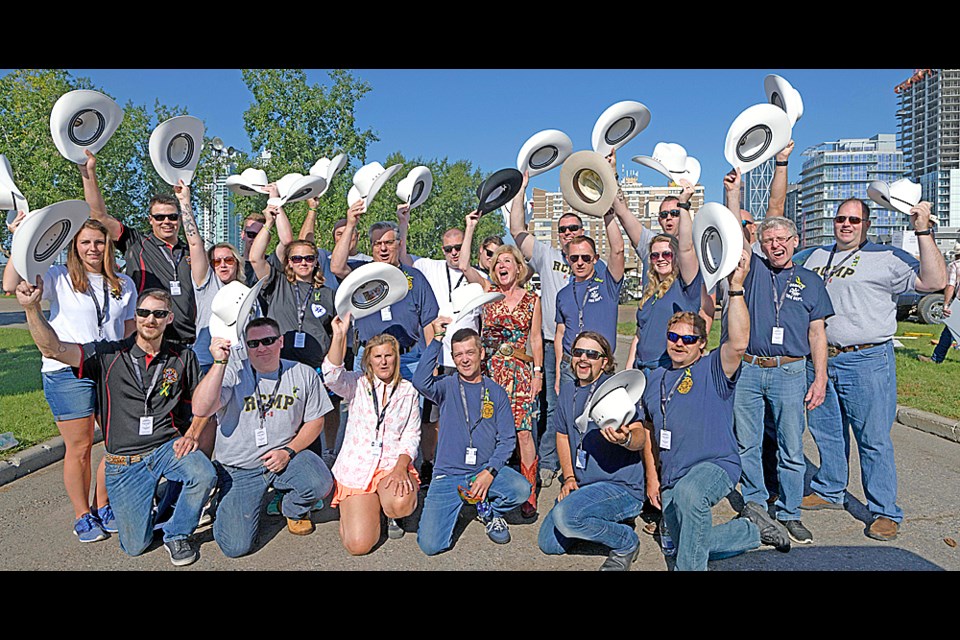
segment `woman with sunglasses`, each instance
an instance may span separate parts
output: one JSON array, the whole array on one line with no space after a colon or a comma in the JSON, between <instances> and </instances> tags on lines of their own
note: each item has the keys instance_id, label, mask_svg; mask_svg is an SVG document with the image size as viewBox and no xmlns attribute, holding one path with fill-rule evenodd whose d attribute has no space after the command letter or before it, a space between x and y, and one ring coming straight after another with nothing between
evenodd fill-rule
<instances>
[{"instance_id":1,"label":"woman with sunglasses","mask_svg":"<svg viewBox=\"0 0 960 640\"><path fill-rule=\"evenodd\" d=\"M399 344L393 336L381 333L366 342L362 358L362 371L348 371L343 364L350 313L344 318L335 317L332 322L333 340L323 365L324 378L328 388L350 404L342 449L332 470L337 483L331 506L340 506L340 537L345 548L352 556L370 553L381 537L381 512L388 518L388 538L395 539L405 535L396 520L408 516L416 509L419 477L412 463L417 453L420 441L419 395L411 383L401 377L399 367Z\"/></svg>"},{"instance_id":2,"label":"woman with sunglasses","mask_svg":"<svg viewBox=\"0 0 960 640\"><path fill-rule=\"evenodd\" d=\"M200 266L203 271L202 279L198 280L194 271L194 289L197 307L197 336L194 348L202 374L206 374L214 362L209 349L211 339L209 328L212 312L213 299L222 287L234 281L244 282L244 277L240 267L242 259L238 250L229 242L222 242L213 246L205 252L200 252L198 257L191 256L191 267Z\"/></svg>"},{"instance_id":3,"label":"woman with sunglasses","mask_svg":"<svg viewBox=\"0 0 960 640\"><path fill-rule=\"evenodd\" d=\"M510 398L517 436L521 473L533 486L528 500L521 507L521 515L526 518L533 518L537 512L536 480L539 460L532 430L539 414L538 396L543 384L543 349L540 300L537 295L523 288L522 283L526 281L529 271L520 251L514 245L500 245L493 254L489 281L481 276L469 263L470 251L460 252L460 266L469 282L481 284L486 292L494 291L505 294L503 299L483 306L481 338L486 354L484 361L484 373L504 388ZM475 211L465 216L466 228L463 241L466 248L470 245L480 216ZM533 356L526 354L529 340Z\"/></svg>"}]
</instances>

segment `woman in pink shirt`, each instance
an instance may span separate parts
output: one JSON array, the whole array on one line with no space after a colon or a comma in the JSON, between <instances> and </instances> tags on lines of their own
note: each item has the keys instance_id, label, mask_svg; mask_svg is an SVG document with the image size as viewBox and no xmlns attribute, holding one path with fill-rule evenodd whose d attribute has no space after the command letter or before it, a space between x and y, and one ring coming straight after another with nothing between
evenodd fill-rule
<instances>
[{"instance_id":1,"label":"woman in pink shirt","mask_svg":"<svg viewBox=\"0 0 960 640\"><path fill-rule=\"evenodd\" d=\"M412 464L420 443L420 422L419 395L410 382L401 378L399 370L399 345L394 337L384 334L375 336L365 344L361 371L346 371L343 362L350 317L335 317L332 322L333 335L331 345L322 365L325 385L350 404L342 448L332 469L337 485L331 504L340 508L340 534L343 545L351 555L367 554L379 541L381 529L381 510L388 520L388 538L401 538L405 532L396 520L411 515L416 508L419 478Z\"/></svg>"}]
</instances>

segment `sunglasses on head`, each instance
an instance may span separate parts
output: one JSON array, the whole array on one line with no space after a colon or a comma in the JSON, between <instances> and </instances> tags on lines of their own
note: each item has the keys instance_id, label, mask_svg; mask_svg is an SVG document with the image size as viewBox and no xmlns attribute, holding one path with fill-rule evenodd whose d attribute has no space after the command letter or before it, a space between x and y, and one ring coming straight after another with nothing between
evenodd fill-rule
<instances>
[{"instance_id":1,"label":"sunglasses on head","mask_svg":"<svg viewBox=\"0 0 960 640\"><path fill-rule=\"evenodd\" d=\"M572 225L558 226L559 233L571 232L575 232L582 229L582 225L578 224L570 224Z\"/></svg>"},{"instance_id":2,"label":"sunglasses on head","mask_svg":"<svg viewBox=\"0 0 960 640\"><path fill-rule=\"evenodd\" d=\"M223 264L230 266L234 265L236 263L236 259L232 256L227 256L225 257L218 257L213 259L213 265L216 266Z\"/></svg>"},{"instance_id":3,"label":"sunglasses on head","mask_svg":"<svg viewBox=\"0 0 960 640\"><path fill-rule=\"evenodd\" d=\"M659 211L659 219L665 219L670 216L675 217L680 217L680 209L673 209L669 210Z\"/></svg>"},{"instance_id":4,"label":"sunglasses on head","mask_svg":"<svg viewBox=\"0 0 960 640\"><path fill-rule=\"evenodd\" d=\"M655 252L651 252L650 255L651 260L656 260L661 257L665 260L672 260L673 256L674 255L672 251L668 250L669 251Z\"/></svg>"},{"instance_id":5,"label":"sunglasses on head","mask_svg":"<svg viewBox=\"0 0 960 640\"><path fill-rule=\"evenodd\" d=\"M456 244L454 245L446 245L442 247L444 253L450 253L455 250L459 252L462 248L462 244Z\"/></svg>"},{"instance_id":6,"label":"sunglasses on head","mask_svg":"<svg viewBox=\"0 0 960 640\"><path fill-rule=\"evenodd\" d=\"M250 339L246 340L247 347L251 349L255 349L259 347L261 343L265 346L270 346L277 342L280 338L280 336L270 336L259 339Z\"/></svg>"},{"instance_id":7,"label":"sunglasses on head","mask_svg":"<svg viewBox=\"0 0 960 640\"><path fill-rule=\"evenodd\" d=\"M311 263L316 260L316 254L312 254L308 255L296 255L290 256L289 261L295 264L299 264L302 262Z\"/></svg>"},{"instance_id":8,"label":"sunglasses on head","mask_svg":"<svg viewBox=\"0 0 960 640\"><path fill-rule=\"evenodd\" d=\"M153 219L157 221L175 221L179 219L180 215L179 213L172 213L168 214L149 214Z\"/></svg>"},{"instance_id":9,"label":"sunglasses on head","mask_svg":"<svg viewBox=\"0 0 960 640\"><path fill-rule=\"evenodd\" d=\"M143 308L136 308L136 315L141 318L147 318L152 315L159 319L163 319L167 317L170 312L169 310L161 309L152 310Z\"/></svg>"},{"instance_id":10,"label":"sunglasses on head","mask_svg":"<svg viewBox=\"0 0 960 640\"><path fill-rule=\"evenodd\" d=\"M863 221L863 217L855 216L837 215L834 219L835 223L843 224L848 221L850 224L855 225L859 224Z\"/></svg>"},{"instance_id":11,"label":"sunglasses on head","mask_svg":"<svg viewBox=\"0 0 960 640\"><path fill-rule=\"evenodd\" d=\"M575 348L571 350L572 357L585 357L590 360L597 360L603 357L603 353L592 349Z\"/></svg>"},{"instance_id":12,"label":"sunglasses on head","mask_svg":"<svg viewBox=\"0 0 960 640\"><path fill-rule=\"evenodd\" d=\"M697 343L701 338L697 335L681 335L674 332L668 332L667 337L668 341L675 344L678 340L682 341L684 345L692 345Z\"/></svg>"},{"instance_id":13,"label":"sunglasses on head","mask_svg":"<svg viewBox=\"0 0 960 640\"><path fill-rule=\"evenodd\" d=\"M590 263L594 260L594 256L588 255L568 255L568 261L572 264L576 264L577 262L582 260L585 263Z\"/></svg>"}]
</instances>

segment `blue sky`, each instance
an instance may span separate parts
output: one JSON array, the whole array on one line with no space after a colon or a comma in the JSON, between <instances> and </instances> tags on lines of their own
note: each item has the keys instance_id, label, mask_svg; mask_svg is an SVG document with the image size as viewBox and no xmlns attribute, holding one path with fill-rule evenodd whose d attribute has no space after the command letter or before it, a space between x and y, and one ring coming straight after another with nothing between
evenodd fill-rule
<instances>
[{"instance_id":1,"label":"blue sky","mask_svg":"<svg viewBox=\"0 0 960 640\"><path fill-rule=\"evenodd\" d=\"M638 170L641 183L663 185L666 178L629 160L635 155L649 155L658 141L677 142L702 163L707 200L719 200L722 175L730 169L722 152L728 127L743 109L766 101L762 80L769 73L781 74L802 94L805 112L792 131L797 146L789 170L790 181L798 180L803 150L824 141L896 132L894 86L911 75L913 69L604 69L353 69L354 75L370 83L372 90L357 104L357 125L373 129L381 140L369 148L367 161L383 161L390 152L401 151L408 157L468 159L485 171L516 166L516 156L525 139L542 129L557 128L569 134L576 150L589 149L591 129L602 111L615 102L632 99L644 103L652 113L651 125L619 151L619 165ZM250 151L241 115L252 99L237 69L69 69L72 74L87 77L123 103L129 100L150 106L156 97L169 105L179 105L206 122L209 133L220 136L229 145ZM559 169L531 179L534 186L557 191ZM326 70L307 70L309 82L327 83Z\"/></svg>"}]
</instances>

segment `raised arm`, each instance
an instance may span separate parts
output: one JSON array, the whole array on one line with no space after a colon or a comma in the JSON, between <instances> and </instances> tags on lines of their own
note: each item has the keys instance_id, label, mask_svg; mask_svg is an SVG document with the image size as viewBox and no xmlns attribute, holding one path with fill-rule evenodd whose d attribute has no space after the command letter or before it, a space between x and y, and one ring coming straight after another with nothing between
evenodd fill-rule
<instances>
[{"instance_id":1,"label":"raised arm","mask_svg":"<svg viewBox=\"0 0 960 640\"><path fill-rule=\"evenodd\" d=\"M104 199L100 190L96 173L96 157L88 150L84 150L87 157L86 163L77 166L82 180L85 200L91 208L90 217L104 225L114 243L118 240L123 229L123 225L118 220L107 213Z\"/></svg>"},{"instance_id":2,"label":"raised arm","mask_svg":"<svg viewBox=\"0 0 960 640\"><path fill-rule=\"evenodd\" d=\"M275 207L276 222L279 244L285 247L294 240L294 236L291 224L282 206ZM279 192L275 183L271 183L266 186L268 198L279 198ZM282 259L283 251L279 245L276 251L277 257Z\"/></svg>"},{"instance_id":3,"label":"raised arm","mask_svg":"<svg viewBox=\"0 0 960 640\"><path fill-rule=\"evenodd\" d=\"M271 268L266 259L266 253L270 240L271 230L275 223L275 207L268 206L263 210L266 220L251 245L249 256L249 260L258 279L268 276Z\"/></svg>"},{"instance_id":4,"label":"raised arm","mask_svg":"<svg viewBox=\"0 0 960 640\"><path fill-rule=\"evenodd\" d=\"M316 208L319 203L319 198L308 198L307 203L309 208L299 232L298 239L307 241L315 244L315 230L317 213Z\"/></svg>"},{"instance_id":5,"label":"raised arm","mask_svg":"<svg viewBox=\"0 0 960 640\"><path fill-rule=\"evenodd\" d=\"M744 295L733 295L734 292L743 292L743 285L746 277L749 272L752 255L752 249L744 248L742 252L740 263L730 279L730 294L727 299L727 320L728 340L720 346L720 355L725 375L730 379L736 373L749 343L750 331L750 320L748 310L745 302Z\"/></svg>"},{"instance_id":6,"label":"raised arm","mask_svg":"<svg viewBox=\"0 0 960 640\"><path fill-rule=\"evenodd\" d=\"M776 217L781 217L784 215L787 186L788 182L787 168L786 163L794 147L794 141L791 140L784 149L777 153L775 157L776 163L783 163L783 166L775 164L774 175L770 189L770 196L766 216L767 218Z\"/></svg>"},{"instance_id":7,"label":"raised arm","mask_svg":"<svg viewBox=\"0 0 960 640\"><path fill-rule=\"evenodd\" d=\"M361 216L364 210L364 201L361 199L352 204L347 211L346 216L346 223L342 234L336 243L330 258L330 267L332 272L341 280L350 274L351 270L347 263L349 256L350 244L353 234L356 230Z\"/></svg>"},{"instance_id":8,"label":"raised arm","mask_svg":"<svg viewBox=\"0 0 960 640\"><path fill-rule=\"evenodd\" d=\"M214 359L209 371L200 381L193 393L191 405L194 415L204 417L210 416L217 412L221 405L221 392L224 378L231 352L230 341L222 338L212 338L209 349ZM200 433L189 433L190 437L198 438Z\"/></svg>"},{"instance_id":9,"label":"raised arm","mask_svg":"<svg viewBox=\"0 0 960 640\"><path fill-rule=\"evenodd\" d=\"M432 334L428 341L412 380L414 386L425 398L437 403L439 390L437 383L438 378L434 374L442 347L442 340L446 331L446 325L451 322L451 318L440 316L432 324Z\"/></svg>"},{"instance_id":10,"label":"raised arm","mask_svg":"<svg viewBox=\"0 0 960 640\"><path fill-rule=\"evenodd\" d=\"M485 292L489 292L492 287L490 281L480 275L474 267L470 264L470 260L472 253L472 243L479 217L477 209L465 215L465 224L464 237L462 243L462 249L459 254L458 267L464 274L468 282L481 284Z\"/></svg>"},{"instance_id":11,"label":"raised arm","mask_svg":"<svg viewBox=\"0 0 960 640\"><path fill-rule=\"evenodd\" d=\"M198 226L192 213L192 208L190 196L190 188L182 180L173 188L180 207L182 222L182 227L189 249L191 272L193 283L198 287L203 284L209 273L209 262L202 237L199 232Z\"/></svg>"},{"instance_id":12,"label":"raised arm","mask_svg":"<svg viewBox=\"0 0 960 640\"><path fill-rule=\"evenodd\" d=\"M607 211L603 218L607 237L607 241L610 253L609 260L607 264L607 270L614 281L621 281L624 275L625 255L624 251L625 247L620 227L617 221L618 218L612 209Z\"/></svg>"},{"instance_id":13,"label":"raised arm","mask_svg":"<svg viewBox=\"0 0 960 640\"><path fill-rule=\"evenodd\" d=\"M694 246L692 234L692 218L689 210L680 206L680 216L678 222L678 247L679 251L678 262L683 281L688 284L694 280L699 270L699 264ZM694 191L694 187L687 179L681 179L680 184L682 191L678 199L679 203L689 203Z\"/></svg>"},{"instance_id":14,"label":"raised arm","mask_svg":"<svg viewBox=\"0 0 960 640\"><path fill-rule=\"evenodd\" d=\"M739 168L735 168L724 176L725 202L726 206L735 216L741 226L741 232L743 229L743 222L741 214L740 198L741 180L741 176ZM743 247L753 251L746 234L743 234Z\"/></svg>"},{"instance_id":15,"label":"raised arm","mask_svg":"<svg viewBox=\"0 0 960 640\"><path fill-rule=\"evenodd\" d=\"M413 266L413 260L407 250L407 244L410 216L410 206L404 203L402 203L397 206L396 214L398 219L398 239L399 243L398 250L398 258L401 263L411 267Z\"/></svg>"},{"instance_id":16,"label":"raised arm","mask_svg":"<svg viewBox=\"0 0 960 640\"><path fill-rule=\"evenodd\" d=\"M526 230L525 219L525 193L529 178L528 172L524 172L521 188L520 192L515 196L511 203L510 214L509 218L510 224L510 232L517 246L520 250L524 258L528 261L532 259L533 255L533 249L536 239Z\"/></svg>"},{"instance_id":17,"label":"raised arm","mask_svg":"<svg viewBox=\"0 0 960 640\"><path fill-rule=\"evenodd\" d=\"M920 274L915 283L915 290L923 292L937 291L947 286L946 264L943 256L936 244L933 235L929 233L922 235L917 234L917 238L920 251ZM931 203L922 201L910 210L911 223L915 231L922 232L930 230L932 226L930 219Z\"/></svg>"},{"instance_id":18,"label":"raised arm","mask_svg":"<svg viewBox=\"0 0 960 640\"><path fill-rule=\"evenodd\" d=\"M79 344L61 342L56 333L43 315L40 304L43 291L43 284L42 277L38 275L36 286L31 285L25 281L21 281L16 288L17 301L24 307L28 326L32 337L44 357L54 359L75 368L80 367L83 360L83 351Z\"/></svg>"}]
</instances>

